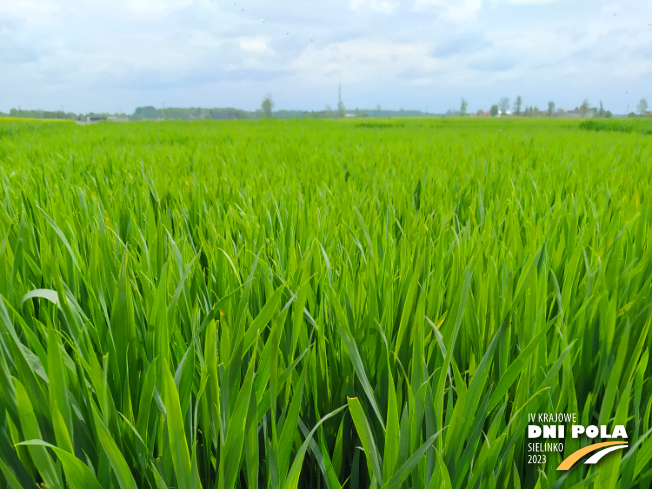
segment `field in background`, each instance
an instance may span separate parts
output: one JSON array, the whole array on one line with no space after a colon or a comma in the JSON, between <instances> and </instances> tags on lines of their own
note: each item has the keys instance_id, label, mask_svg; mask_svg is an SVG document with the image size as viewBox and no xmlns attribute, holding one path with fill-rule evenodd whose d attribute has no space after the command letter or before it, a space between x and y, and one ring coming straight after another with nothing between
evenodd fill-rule
<instances>
[{"instance_id":1,"label":"field in background","mask_svg":"<svg viewBox=\"0 0 652 489\"><path fill-rule=\"evenodd\" d=\"M8 129L9 123L21 123L38 124L65 123L70 124L75 121L64 119L47 119L25 118L20 118L8 116L4 116L0 118L0 122L4 129Z\"/></svg>"},{"instance_id":2,"label":"field in background","mask_svg":"<svg viewBox=\"0 0 652 489\"><path fill-rule=\"evenodd\" d=\"M451 118L320 121L173 122L89 125L0 122L0 487L33 488L36 481L50 488L382 488L648 488L652 481L652 388L650 378L652 255L652 139L644 134L582 130L579 121ZM545 465L527 464L527 413L577 413L582 424L626 424L630 448L568 472L555 471L565 454L548 453ZM567 441L566 456L581 447L578 441Z\"/></svg>"}]
</instances>

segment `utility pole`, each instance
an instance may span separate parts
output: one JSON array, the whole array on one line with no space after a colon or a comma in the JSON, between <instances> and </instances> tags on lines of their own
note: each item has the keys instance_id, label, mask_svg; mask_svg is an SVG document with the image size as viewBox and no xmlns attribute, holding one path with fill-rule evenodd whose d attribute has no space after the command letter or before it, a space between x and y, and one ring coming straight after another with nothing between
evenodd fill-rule
<instances>
[{"instance_id":1,"label":"utility pole","mask_svg":"<svg viewBox=\"0 0 652 489\"><path fill-rule=\"evenodd\" d=\"M341 103L342 99L341 94L341 83L339 84L338 97L338 104Z\"/></svg>"}]
</instances>

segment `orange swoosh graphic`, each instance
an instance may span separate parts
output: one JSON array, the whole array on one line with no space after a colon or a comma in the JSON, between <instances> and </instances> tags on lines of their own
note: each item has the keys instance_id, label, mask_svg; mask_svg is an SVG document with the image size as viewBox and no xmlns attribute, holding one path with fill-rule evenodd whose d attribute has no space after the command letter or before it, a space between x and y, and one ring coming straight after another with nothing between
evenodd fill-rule
<instances>
[{"instance_id":1,"label":"orange swoosh graphic","mask_svg":"<svg viewBox=\"0 0 652 489\"><path fill-rule=\"evenodd\" d=\"M558 466L556 470L567 470L571 468L575 462L587 454L605 447L616 445L627 445L627 442L604 442L591 445L578 450L570 455Z\"/></svg>"}]
</instances>

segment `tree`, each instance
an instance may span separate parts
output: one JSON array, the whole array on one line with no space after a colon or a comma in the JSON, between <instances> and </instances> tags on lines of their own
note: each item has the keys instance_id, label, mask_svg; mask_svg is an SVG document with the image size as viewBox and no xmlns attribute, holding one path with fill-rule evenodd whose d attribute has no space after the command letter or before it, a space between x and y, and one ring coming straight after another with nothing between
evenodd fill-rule
<instances>
[{"instance_id":1,"label":"tree","mask_svg":"<svg viewBox=\"0 0 652 489\"><path fill-rule=\"evenodd\" d=\"M598 116L600 117L604 117L606 116L606 112L603 106L603 102L601 100L600 102L600 106L598 112Z\"/></svg>"},{"instance_id":2,"label":"tree","mask_svg":"<svg viewBox=\"0 0 652 489\"><path fill-rule=\"evenodd\" d=\"M549 102L548 103L548 116L553 116L553 115L555 111L555 103L551 101Z\"/></svg>"},{"instance_id":3,"label":"tree","mask_svg":"<svg viewBox=\"0 0 652 489\"><path fill-rule=\"evenodd\" d=\"M646 114L648 108L648 104L645 98L642 98L638 104L637 107L637 111L639 115L645 115L645 112Z\"/></svg>"},{"instance_id":4,"label":"tree","mask_svg":"<svg viewBox=\"0 0 652 489\"><path fill-rule=\"evenodd\" d=\"M509 98L505 97L502 97L499 102L499 107L500 111L503 116L505 115L509 108Z\"/></svg>"},{"instance_id":5,"label":"tree","mask_svg":"<svg viewBox=\"0 0 652 489\"><path fill-rule=\"evenodd\" d=\"M581 117L586 117L587 114L589 110L589 103L588 99L585 99L581 105L578 110Z\"/></svg>"},{"instance_id":6,"label":"tree","mask_svg":"<svg viewBox=\"0 0 652 489\"><path fill-rule=\"evenodd\" d=\"M136 107L134 114L134 118L139 119L137 120L157 119L159 116L158 110L151 106L144 107Z\"/></svg>"},{"instance_id":7,"label":"tree","mask_svg":"<svg viewBox=\"0 0 652 489\"><path fill-rule=\"evenodd\" d=\"M461 102L460 111L462 115L466 115L468 106L467 101L463 98L462 97Z\"/></svg>"},{"instance_id":8,"label":"tree","mask_svg":"<svg viewBox=\"0 0 652 489\"><path fill-rule=\"evenodd\" d=\"M521 111L522 101L521 95L517 96L516 101L514 105L514 112L516 115L520 115Z\"/></svg>"},{"instance_id":9,"label":"tree","mask_svg":"<svg viewBox=\"0 0 652 489\"><path fill-rule=\"evenodd\" d=\"M492 116L497 116L498 114L499 108L498 110L498 105L495 104L491 106L490 112Z\"/></svg>"},{"instance_id":10,"label":"tree","mask_svg":"<svg viewBox=\"0 0 652 489\"><path fill-rule=\"evenodd\" d=\"M337 108L338 116L341 117L345 117L346 113L345 110L345 106L342 100L340 100L339 99Z\"/></svg>"},{"instance_id":11,"label":"tree","mask_svg":"<svg viewBox=\"0 0 652 489\"><path fill-rule=\"evenodd\" d=\"M267 118L272 118L273 116L272 111L274 107L274 102L273 102L271 94L268 94L264 99L262 103L261 104L261 108L263 112L264 117Z\"/></svg>"}]
</instances>

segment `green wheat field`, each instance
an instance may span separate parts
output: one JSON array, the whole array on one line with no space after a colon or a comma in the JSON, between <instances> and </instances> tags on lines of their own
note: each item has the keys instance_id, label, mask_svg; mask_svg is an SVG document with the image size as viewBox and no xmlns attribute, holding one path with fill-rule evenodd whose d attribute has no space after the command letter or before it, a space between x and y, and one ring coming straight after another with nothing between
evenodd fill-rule
<instances>
[{"instance_id":1,"label":"green wheat field","mask_svg":"<svg viewBox=\"0 0 652 489\"><path fill-rule=\"evenodd\" d=\"M421 489L442 488L646 488L652 484L652 333L652 124L616 121L605 124L567 120L433 118L267 121L106 123L91 125L10 120L0 124L0 488L160 489L235 488ZM556 471L560 461L583 445L569 438L562 453L548 453L546 463L527 463L528 413L576 413L582 424L626 425L629 445L592 466L579 463L571 472Z\"/></svg>"}]
</instances>

